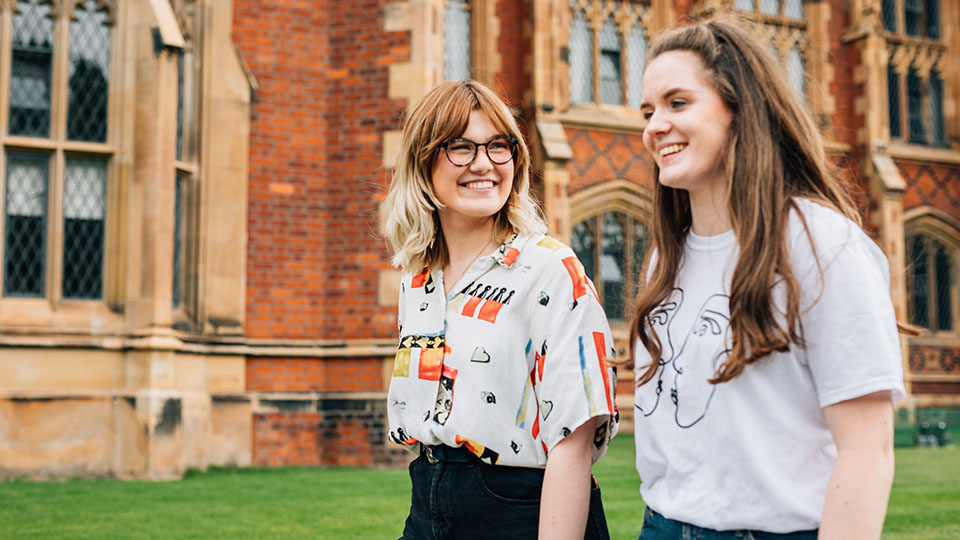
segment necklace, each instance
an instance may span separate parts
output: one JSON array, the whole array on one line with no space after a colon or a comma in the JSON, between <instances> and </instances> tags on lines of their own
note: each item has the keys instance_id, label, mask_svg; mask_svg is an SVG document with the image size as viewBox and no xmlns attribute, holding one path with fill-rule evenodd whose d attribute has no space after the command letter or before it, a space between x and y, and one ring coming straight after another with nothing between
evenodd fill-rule
<instances>
[{"instance_id":1,"label":"necklace","mask_svg":"<svg viewBox=\"0 0 960 540\"><path fill-rule=\"evenodd\" d=\"M476 254L458 275L454 280L448 282L444 277L444 290L445 296L448 296L450 292L449 288L455 285L461 279L482 253L490 244L490 239L488 242L484 244Z\"/></svg>"}]
</instances>

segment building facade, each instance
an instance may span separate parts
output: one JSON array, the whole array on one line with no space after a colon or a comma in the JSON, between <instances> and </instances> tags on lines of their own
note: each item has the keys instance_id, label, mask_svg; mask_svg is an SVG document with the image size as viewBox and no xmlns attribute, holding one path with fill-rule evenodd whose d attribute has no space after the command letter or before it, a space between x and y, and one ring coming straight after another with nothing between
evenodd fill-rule
<instances>
[{"instance_id":1,"label":"building facade","mask_svg":"<svg viewBox=\"0 0 960 540\"><path fill-rule=\"evenodd\" d=\"M440 80L474 78L493 86L510 101L533 149L536 191L553 235L574 247L597 286L624 356L630 305L647 245L653 166L640 141L645 122L637 110L648 43L658 32L684 20L736 13L785 65L791 85L815 116L836 169L855 193L867 229L889 257L897 316L922 332L902 339L908 392L903 408L960 407L960 36L960 0L301 0L0 0L0 193L4 199L0 231L0 477L113 476L123 478L176 478L188 467L303 464L390 465L406 457L386 440L385 398L396 348L397 275L376 232L377 213L399 145L403 111ZM632 377L621 372L619 405L625 419L631 412Z\"/></svg>"}]
</instances>

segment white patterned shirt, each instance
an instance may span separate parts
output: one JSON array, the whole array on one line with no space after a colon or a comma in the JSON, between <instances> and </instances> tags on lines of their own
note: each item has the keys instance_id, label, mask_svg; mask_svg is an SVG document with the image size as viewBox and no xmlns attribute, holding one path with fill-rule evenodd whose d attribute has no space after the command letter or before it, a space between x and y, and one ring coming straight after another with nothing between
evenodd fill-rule
<instances>
[{"instance_id":1,"label":"white patterned shirt","mask_svg":"<svg viewBox=\"0 0 960 540\"><path fill-rule=\"evenodd\" d=\"M430 445L464 446L488 464L544 468L549 450L590 418L599 418L592 449L594 462L603 455L618 426L619 416L615 404L615 371L609 364L614 358L614 348L609 326L594 288L571 248L544 235L519 235L508 240L492 255L476 260L444 299L443 271L426 269L415 275L403 273L400 290L399 309L400 342L388 396L388 413L391 441L416 449L419 443Z\"/></svg>"}]
</instances>

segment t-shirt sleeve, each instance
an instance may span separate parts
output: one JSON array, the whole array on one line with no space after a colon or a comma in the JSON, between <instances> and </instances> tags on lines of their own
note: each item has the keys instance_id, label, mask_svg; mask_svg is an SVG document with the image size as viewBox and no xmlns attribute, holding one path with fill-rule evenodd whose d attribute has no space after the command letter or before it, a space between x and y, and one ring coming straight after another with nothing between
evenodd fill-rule
<instances>
[{"instance_id":1,"label":"t-shirt sleeve","mask_svg":"<svg viewBox=\"0 0 960 540\"><path fill-rule=\"evenodd\" d=\"M532 314L534 330L531 343L536 349L534 370L531 375L539 405L541 438L548 451L593 416L598 418L597 430L594 434L593 455L594 462L602 456L617 429L618 419L615 403L616 370L609 364L614 358L615 351L609 325L599 301L593 284L585 274L581 263L569 248L563 248L547 262L541 278L537 283L541 290L536 291Z\"/></svg>"},{"instance_id":2,"label":"t-shirt sleeve","mask_svg":"<svg viewBox=\"0 0 960 540\"><path fill-rule=\"evenodd\" d=\"M890 293L888 262L878 247L859 230L852 230L852 224L846 232L842 241L817 242L821 272L811 255L805 253L806 270L798 277L802 292L801 331L806 344L806 358L817 390L819 405L823 407L879 391L890 390L894 402L904 397L901 348Z\"/></svg>"}]
</instances>

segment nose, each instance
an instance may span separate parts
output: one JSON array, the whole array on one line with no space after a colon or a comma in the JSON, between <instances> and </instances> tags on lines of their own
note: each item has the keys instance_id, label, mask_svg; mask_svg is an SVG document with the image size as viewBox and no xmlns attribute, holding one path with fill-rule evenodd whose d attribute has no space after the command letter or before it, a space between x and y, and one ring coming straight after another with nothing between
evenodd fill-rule
<instances>
[{"instance_id":1,"label":"nose","mask_svg":"<svg viewBox=\"0 0 960 540\"><path fill-rule=\"evenodd\" d=\"M646 127L644 129L644 136L648 134L653 135L665 133L672 127L667 119L665 114L656 111L648 118Z\"/></svg>"},{"instance_id":2,"label":"nose","mask_svg":"<svg viewBox=\"0 0 960 540\"><path fill-rule=\"evenodd\" d=\"M489 159L486 146L478 146L476 152L475 158L469 165L470 170L476 172L488 171L493 168L493 164Z\"/></svg>"},{"instance_id":3,"label":"nose","mask_svg":"<svg viewBox=\"0 0 960 540\"><path fill-rule=\"evenodd\" d=\"M668 133L672 127L669 121L664 114L655 111L648 119L642 135L642 139L648 150L656 156L656 142L659 137Z\"/></svg>"}]
</instances>

